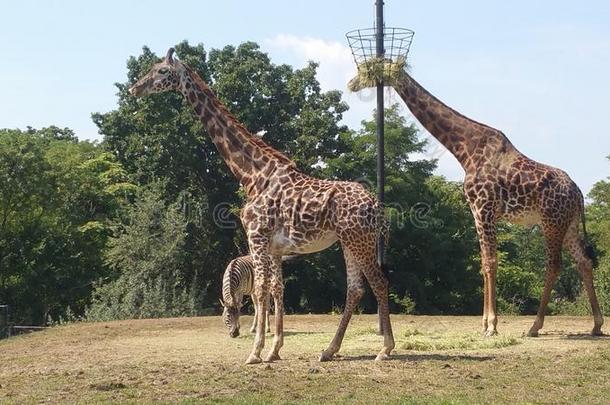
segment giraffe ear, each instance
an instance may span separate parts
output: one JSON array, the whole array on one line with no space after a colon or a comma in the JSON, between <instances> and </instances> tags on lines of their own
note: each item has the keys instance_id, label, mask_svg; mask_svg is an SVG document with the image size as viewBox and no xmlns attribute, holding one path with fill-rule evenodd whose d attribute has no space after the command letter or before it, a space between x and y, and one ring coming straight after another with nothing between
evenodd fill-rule
<instances>
[{"instance_id":1,"label":"giraffe ear","mask_svg":"<svg viewBox=\"0 0 610 405\"><path fill-rule=\"evenodd\" d=\"M166 58L165 57L166 61L167 62L171 65L175 64L174 63L173 55L175 51L176 50L172 47L167 51Z\"/></svg>"}]
</instances>

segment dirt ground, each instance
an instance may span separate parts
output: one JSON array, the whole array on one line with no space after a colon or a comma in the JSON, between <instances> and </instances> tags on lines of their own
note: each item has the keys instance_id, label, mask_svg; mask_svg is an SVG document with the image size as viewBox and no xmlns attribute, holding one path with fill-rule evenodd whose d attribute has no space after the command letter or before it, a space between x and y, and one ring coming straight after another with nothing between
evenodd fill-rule
<instances>
[{"instance_id":1,"label":"dirt ground","mask_svg":"<svg viewBox=\"0 0 610 405\"><path fill-rule=\"evenodd\" d=\"M208 403L369 403L444 404L497 403L592 403L610 404L610 336L590 337L592 319L575 317L549 317L539 338L523 338L534 317L500 317L499 336L484 340L479 334L479 317L392 316L397 345L392 360L379 363L372 360L381 347L382 337L375 335L376 316L372 315L354 316L339 357L331 363L318 363L318 356L331 340L340 317L333 315L297 315L285 317L286 336L281 361L253 366L243 365L254 339L247 330L251 317L242 317L242 336L231 340L219 317L163 319L71 324L0 341L0 403L181 403L185 404ZM272 341L268 334L267 348Z\"/></svg>"}]
</instances>

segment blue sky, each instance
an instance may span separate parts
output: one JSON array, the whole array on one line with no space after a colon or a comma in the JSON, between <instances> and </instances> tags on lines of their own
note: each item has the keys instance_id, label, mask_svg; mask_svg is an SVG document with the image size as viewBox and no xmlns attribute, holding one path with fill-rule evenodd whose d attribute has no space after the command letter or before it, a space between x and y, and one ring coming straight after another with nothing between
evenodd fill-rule
<instances>
[{"instance_id":1,"label":"blue sky","mask_svg":"<svg viewBox=\"0 0 610 405\"><path fill-rule=\"evenodd\" d=\"M54 125L72 127L80 138L101 139L89 116L93 112L104 112L116 108L115 82L125 81L127 57L138 54L145 43L161 55L170 46L184 39L194 43L202 42L208 49L250 40L258 42L276 63L288 63L300 68L310 59L320 62L320 79L324 88L345 90L345 83L355 69L343 35L350 29L373 26L373 0L331 1L123 1L110 0L95 2L65 0L3 2L0 29L0 127L18 128ZM586 193L596 181L608 176L608 163L605 157L610 154L610 131L606 125L610 112L610 3L602 1L439 1L386 0L386 25L412 28L416 34L410 57L413 76L439 98L464 114L503 130L518 148L531 158L565 169ZM345 94L351 109L345 116L345 123L355 128L371 114L375 101L366 94ZM438 172L452 179L461 179L463 172L453 157L432 144L428 155L440 158ZM390 101L401 102L398 97L390 93Z\"/></svg>"}]
</instances>

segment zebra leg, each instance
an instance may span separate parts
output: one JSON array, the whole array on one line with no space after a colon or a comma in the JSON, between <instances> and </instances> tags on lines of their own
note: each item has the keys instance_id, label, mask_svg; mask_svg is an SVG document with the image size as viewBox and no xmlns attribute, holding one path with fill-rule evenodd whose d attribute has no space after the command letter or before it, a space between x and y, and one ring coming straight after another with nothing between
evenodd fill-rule
<instances>
[{"instance_id":1,"label":"zebra leg","mask_svg":"<svg viewBox=\"0 0 610 405\"><path fill-rule=\"evenodd\" d=\"M272 273L271 278L271 293L274 299L275 309L275 330L272 348L264 360L270 362L276 360L280 360L279 352L283 344L283 295L284 289L281 262L281 256L273 256L271 262L271 269ZM261 312L261 318L265 319L268 312L268 306L265 307L265 312Z\"/></svg>"}]
</instances>

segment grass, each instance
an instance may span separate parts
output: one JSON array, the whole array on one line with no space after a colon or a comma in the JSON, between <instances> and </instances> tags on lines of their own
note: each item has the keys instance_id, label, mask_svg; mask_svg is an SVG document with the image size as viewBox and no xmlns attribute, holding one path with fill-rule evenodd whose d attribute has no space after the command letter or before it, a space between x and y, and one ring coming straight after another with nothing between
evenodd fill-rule
<instances>
[{"instance_id":1,"label":"grass","mask_svg":"<svg viewBox=\"0 0 610 405\"><path fill-rule=\"evenodd\" d=\"M329 363L319 363L316 358L332 339L339 317L332 315L287 316L285 322L286 335L281 362L251 366L242 365L251 348L252 337L246 329L240 338L230 339L219 317L166 319L73 324L0 341L0 404L67 403L95 404L99 403L166 404L234 403L241 404L274 403L330 403L451 404L494 403L607 403L610 391L610 338L587 336L593 320L585 317L549 317L540 338L521 338L534 319L530 317L502 317L499 325L500 335L486 340L476 333L480 324L478 317L392 316L397 347L392 360L379 364L372 360L381 347L382 337L376 335L376 317L372 315L355 316L346 335L340 357ZM250 325L245 318L241 324Z\"/></svg>"},{"instance_id":2,"label":"grass","mask_svg":"<svg viewBox=\"0 0 610 405\"><path fill-rule=\"evenodd\" d=\"M482 338L481 335L473 333L445 333L423 334L418 331L407 330L403 335L407 338L403 340L401 347L406 350L421 351L432 351L465 350L489 349L506 347L522 343L523 339L520 339L513 336L496 336L490 339Z\"/></svg>"}]
</instances>

